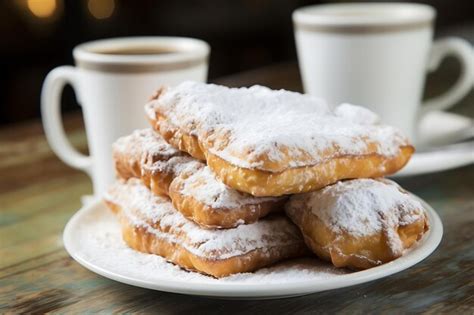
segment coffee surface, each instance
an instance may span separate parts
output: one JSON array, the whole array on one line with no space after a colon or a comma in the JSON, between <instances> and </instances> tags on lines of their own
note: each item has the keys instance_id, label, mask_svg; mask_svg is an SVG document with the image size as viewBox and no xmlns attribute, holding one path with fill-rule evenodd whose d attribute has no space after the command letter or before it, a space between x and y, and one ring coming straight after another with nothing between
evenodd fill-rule
<instances>
[{"instance_id":1,"label":"coffee surface","mask_svg":"<svg viewBox=\"0 0 474 315\"><path fill-rule=\"evenodd\" d=\"M180 50L172 47L158 46L153 47L132 47L112 48L106 49L108 48L98 49L91 52L100 54L111 55L158 55L178 53L181 52Z\"/></svg>"}]
</instances>

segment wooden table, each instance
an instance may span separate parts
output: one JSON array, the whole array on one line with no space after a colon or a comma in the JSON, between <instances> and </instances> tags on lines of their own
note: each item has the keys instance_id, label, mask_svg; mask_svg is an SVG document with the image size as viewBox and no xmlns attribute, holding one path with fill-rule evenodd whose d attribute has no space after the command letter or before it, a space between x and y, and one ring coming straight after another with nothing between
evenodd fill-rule
<instances>
[{"instance_id":1,"label":"wooden table","mask_svg":"<svg viewBox=\"0 0 474 315\"><path fill-rule=\"evenodd\" d=\"M36 312L41 313L50 311L62 313L97 312L139 312L184 313L192 312L229 313L321 312L328 313L339 311L347 313L388 312L474 313L474 166L433 174L408 178L399 181L404 187L425 199L437 210L444 224L445 232L443 240L437 251L421 263L401 273L373 282L348 288L289 299L261 301L225 301L159 292L128 286L99 276L82 267L68 256L63 247L61 237L65 223L81 205L80 197L91 192L91 183L86 175L68 167L58 160L51 151L46 141L39 120L0 130L0 313ZM273 87L299 90L301 86L297 70L294 64L286 64L228 77L217 81L230 85L246 85L254 83L262 83ZM77 114L65 116L65 123L72 142L78 147L84 149L86 145L81 116Z\"/></svg>"}]
</instances>

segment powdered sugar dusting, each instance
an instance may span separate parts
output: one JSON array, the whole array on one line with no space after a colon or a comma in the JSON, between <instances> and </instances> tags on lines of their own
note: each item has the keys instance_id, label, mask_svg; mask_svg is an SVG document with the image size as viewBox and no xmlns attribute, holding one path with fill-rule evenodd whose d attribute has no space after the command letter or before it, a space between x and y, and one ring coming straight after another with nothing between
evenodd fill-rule
<instances>
[{"instance_id":1,"label":"powdered sugar dusting","mask_svg":"<svg viewBox=\"0 0 474 315\"><path fill-rule=\"evenodd\" d=\"M345 103L338 106L333 110L335 115L352 123L355 123L363 125L374 125L380 123L380 117L373 112L363 107Z\"/></svg>"},{"instance_id":2,"label":"powdered sugar dusting","mask_svg":"<svg viewBox=\"0 0 474 315\"><path fill-rule=\"evenodd\" d=\"M189 156L176 156L166 160L162 160L156 161L152 163L146 163L142 165L142 168L152 172L156 172L173 174L173 176L178 176L185 173L193 173L204 166L203 162L197 161L193 158Z\"/></svg>"},{"instance_id":3,"label":"powdered sugar dusting","mask_svg":"<svg viewBox=\"0 0 474 315\"><path fill-rule=\"evenodd\" d=\"M103 207L98 211L93 211L83 218L75 230L75 237L80 248L79 252L83 259L103 269L132 278L142 279L151 282L159 283L164 280L180 281L188 283L201 283L218 284L222 283L249 284L274 284L328 279L349 273L346 269L336 269L329 264L312 258L298 259L284 262L268 268L264 268L252 273L244 273L232 275L228 277L217 279L197 273L186 271L173 264L167 262L160 256L138 252L129 248L122 240L119 224L114 216Z\"/></svg>"},{"instance_id":4,"label":"powdered sugar dusting","mask_svg":"<svg viewBox=\"0 0 474 315\"><path fill-rule=\"evenodd\" d=\"M175 149L170 145L157 133L151 129L135 130L131 135L120 138L114 145L114 152L119 153L121 158L128 157L132 165L136 162L140 163L141 168L152 173L154 172L171 174L176 177L184 176L176 179L182 183L180 193L187 196L191 196L206 205L216 209L233 209L248 205L254 205L269 201L276 201L282 198L263 198L255 197L249 194L239 192L227 186L217 179L206 165L206 164L196 160L188 155Z\"/></svg>"},{"instance_id":5,"label":"powdered sugar dusting","mask_svg":"<svg viewBox=\"0 0 474 315\"><path fill-rule=\"evenodd\" d=\"M414 222L423 218L425 214L424 209L420 202L405 191L395 182L385 179L356 179L339 182L314 192L293 196L286 207L289 212L301 211L305 208L309 208L314 214L335 232L343 231L355 236L365 236L374 234L383 230L389 233L397 228ZM399 237L387 235L393 246L397 248L396 242L400 242Z\"/></svg>"},{"instance_id":6,"label":"powdered sugar dusting","mask_svg":"<svg viewBox=\"0 0 474 315\"><path fill-rule=\"evenodd\" d=\"M400 147L408 143L398 130L392 127L378 124L378 117L368 110L357 106L346 104L333 108L320 99L313 96L282 90L275 91L261 86L255 86L248 88L229 88L217 85L192 82L185 82L166 91L156 100L151 101L146 107L146 113L153 114L152 108L165 115L170 122L186 132L197 136L210 152L235 165L248 168L263 168L260 156L266 156L271 161L281 162L286 161L288 167L306 166L318 163L324 154L336 148L334 155L352 155L367 154L368 142L375 146L375 153L387 156L393 156L399 153Z\"/></svg>"},{"instance_id":7,"label":"powdered sugar dusting","mask_svg":"<svg viewBox=\"0 0 474 315\"><path fill-rule=\"evenodd\" d=\"M183 155L183 153L173 147L166 142L165 142L163 138L157 134L151 129L144 129L140 130L135 130L131 135L119 138L113 145L113 150L133 155L141 156L145 153L150 156L170 157L174 156Z\"/></svg>"},{"instance_id":8,"label":"powdered sugar dusting","mask_svg":"<svg viewBox=\"0 0 474 315\"><path fill-rule=\"evenodd\" d=\"M190 196L203 203L213 208L237 208L245 205L260 204L263 202L280 200L277 198L254 197L251 195L239 192L227 186L218 180L209 168L206 166L193 173L193 174L182 181L182 188L179 192L186 196Z\"/></svg>"},{"instance_id":9,"label":"powdered sugar dusting","mask_svg":"<svg viewBox=\"0 0 474 315\"><path fill-rule=\"evenodd\" d=\"M286 217L275 215L247 225L241 225L233 229L217 230L206 230L186 218L172 206L168 199L153 195L140 181L132 179L125 183L116 183L109 191L105 198L110 201L121 206L122 212L133 225L146 228L148 232L153 233L158 237L163 238L170 242L178 243L193 254L211 259L224 259L245 254L256 249L267 249L271 247L298 244L302 242L299 231Z\"/></svg>"}]
</instances>

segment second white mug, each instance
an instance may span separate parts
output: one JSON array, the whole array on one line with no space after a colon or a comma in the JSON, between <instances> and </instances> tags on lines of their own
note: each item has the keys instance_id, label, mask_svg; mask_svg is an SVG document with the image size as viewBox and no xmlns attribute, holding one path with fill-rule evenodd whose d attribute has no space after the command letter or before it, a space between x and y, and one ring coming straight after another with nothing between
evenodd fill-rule
<instances>
[{"instance_id":1,"label":"second white mug","mask_svg":"<svg viewBox=\"0 0 474 315\"><path fill-rule=\"evenodd\" d=\"M198 39L174 37L136 37L101 40L78 45L73 51L76 67L64 66L53 69L46 78L42 89L41 105L43 124L48 141L54 151L65 163L88 173L92 177L94 196L101 196L107 188L116 178L112 159L112 143L118 138L147 125L144 112L144 106L147 100L161 84L174 85L186 80L191 80L205 82L207 76L209 48L208 44ZM70 84L74 88L77 99L83 110L90 156L85 156L74 149L68 141L62 125L60 106L61 91L66 84Z\"/></svg>"},{"instance_id":2,"label":"second white mug","mask_svg":"<svg viewBox=\"0 0 474 315\"><path fill-rule=\"evenodd\" d=\"M443 110L453 105L469 92L472 87L474 78L474 64L472 47L468 42L458 38L448 38L432 42L435 9L427 5L403 3L355 3L344 4L316 5L297 9L293 15L298 56L305 92L327 99L332 105L347 102L368 107L380 115L385 122L401 128L410 138L415 139L418 119L425 113L432 110ZM435 70L446 55L452 55L458 58L462 66L461 76L450 90L441 95L422 104L421 99L427 71Z\"/></svg>"}]
</instances>

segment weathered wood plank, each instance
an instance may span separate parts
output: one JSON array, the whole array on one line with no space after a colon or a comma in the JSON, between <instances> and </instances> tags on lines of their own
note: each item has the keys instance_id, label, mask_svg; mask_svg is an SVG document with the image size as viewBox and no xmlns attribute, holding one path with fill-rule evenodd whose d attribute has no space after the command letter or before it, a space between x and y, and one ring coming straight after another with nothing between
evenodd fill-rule
<instances>
[{"instance_id":1,"label":"weathered wood plank","mask_svg":"<svg viewBox=\"0 0 474 315\"><path fill-rule=\"evenodd\" d=\"M44 130L40 119L35 120L22 122L17 124L4 126L0 128L0 141L5 141L9 140L14 141L23 141L28 138L35 137L39 135L44 138ZM83 120L82 115L76 112L77 113L70 113L63 115L63 122L66 132L68 133L75 130L84 130L84 124Z\"/></svg>"},{"instance_id":2,"label":"weathered wood plank","mask_svg":"<svg viewBox=\"0 0 474 315\"><path fill-rule=\"evenodd\" d=\"M13 276L20 273L37 268L44 265L49 264L54 261L70 256L68 254L63 247L61 247L50 251L42 255L36 255L30 259L26 259L19 261L16 263L0 269L0 279L9 276Z\"/></svg>"},{"instance_id":3,"label":"weathered wood plank","mask_svg":"<svg viewBox=\"0 0 474 315\"><path fill-rule=\"evenodd\" d=\"M18 274L0 280L0 296L9 301L16 301L9 307L9 311L30 311L33 304L38 311L80 312L84 310L91 312L151 312L158 309L167 312L190 312L198 307L201 312L209 313L269 312L276 309L281 312L302 313L311 311L338 312L352 313L354 309L366 312L395 312L401 306L415 312L469 312L473 306L468 304L457 304L452 302L470 298L472 281L466 274L457 272L458 267L467 268L466 272L472 272L472 258L471 244L462 240L474 237L472 229L473 215L469 213L460 213L470 220L460 220L461 225L456 226L460 233L453 233L454 226L448 226L447 231L452 237L444 241L440 249L426 261L406 271L385 279L355 287L286 300L266 301L224 301L162 293L121 285L96 276L67 258ZM465 254L453 257L455 251ZM447 270L432 266L448 266ZM53 292L50 286L51 282L55 284ZM430 291L429 299L424 295ZM19 287L21 294L15 293Z\"/></svg>"},{"instance_id":4,"label":"weathered wood plank","mask_svg":"<svg viewBox=\"0 0 474 315\"><path fill-rule=\"evenodd\" d=\"M85 175L74 173L66 178L62 177L53 178L43 183L40 183L17 190L7 195L0 195L0 204L2 204L2 209L0 212L0 229L4 226L16 223L29 217L52 209L58 204L69 204L70 208L79 207L78 196L91 193L91 185L89 180Z\"/></svg>"},{"instance_id":5,"label":"weathered wood plank","mask_svg":"<svg viewBox=\"0 0 474 315\"><path fill-rule=\"evenodd\" d=\"M87 270L69 258L61 243L61 235L66 221L80 206L79 196L91 192L91 185L87 176L64 165L48 147L39 120L0 129L0 313L42 313L48 311L62 313L121 313L128 312L151 313L290 313L331 313L338 312L352 314L377 313L435 313L474 314L474 249L471 244L474 237L474 166L433 174L400 179L401 185L423 198L437 210L443 221L445 232L440 248L426 260L413 268L379 281L349 288L290 299L263 301L227 301L164 293L127 286L101 277ZM277 88L302 89L296 66L289 64L266 68L220 79L219 83L235 86L262 84ZM72 142L82 150L87 148L81 115L73 114L65 117L65 125ZM463 107L462 112L474 113L474 107Z\"/></svg>"},{"instance_id":6,"label":"weathered wood plank","mask_svg":"<svg viewBox=\"0 0 474 315\"><path fill-rule=\"evenodd\" d=\"M7 140L9 141L0 141L0 169L13 167L15 166L29 164L34 164L45 157L52 156L52 152L45 138L38 134L36 137L28 138L23 141ZM86 148L87 144L83 130L77 130L69 134L69 139L74 146L81 148Z\"/></svg>"},{"instance_id":7,"label":"weathered wood plank","mask_svg":"<svg viewBox=\"0 0 474 315\"><path fill-rule=\"evenodd\" d=\"M33 241L42 235L46 235L55 232L59 232L63 227L74 211L78 209L80 204L72 208L70 203L64 203L55 206L49 211L45 213L41 213L26 220L0 228L0 249L10 246L13 246L28 241Z\"/></svg>"},{"instance_id":8,"label":"weathered wood plank","mask_svg":"<svg viewBox=\"0 0 474 315\"><path fill-rule=\"evenodd\" d=\"M63 248L61 233L55 230L49 234L38 236L37 238L20 243L11 245L0 249L0 255L2 258L0 262L0 270L9 267L36 257L46 255L55 251Z\"/></svg>"},{"instance_id":9,"label":"weathered wood plank","mask_svg":"<svg viewBox=\"0 0 474 315\"><path fill-rule=\"evenodd\" d=\"M474 221L474 213L469 202L458 200L464 188L450 194L440 211L445 223L445 238L439 250L424 262L415 267L391 277L372 283L341 290L287 300L271 301L220 301L155 292L121 285L96 276L84 269L74 262L66 262L68 258L61 259L50 264L5 278L0 281L0 294L8 297L14 292L8 290L10 283L35 283L35 289L28 294L17 297L12 311L27 310L29 305L33 305L38 309L71 313L80 312L86 309L91 312L105 311L110 312L151 312L158 309L171 312L189 312L198 307L200 311L212 313L228 312L232 313L245 312L269 312L276 309L282 312L301 312L318 311L333 312L337 311L350 313L356 309L365 312L395 312L402 305L406 309L417 312L427 311L436 312L458 312L465 313L472 310L472 304L468 303L472 293L472 278L465 276L473 273L473 255L470 242L474 236L472 228ZM455 199L459 207L451 208L445 206ZM94 284L86 294L82 288L92 282ZM50 283L54 283L56 291L51 291ZM442 186L449 185L451 181L445 181ZM454 303L461 300L465 303ZM430 292L429 298L425 295ZM389 296L390 302L386 303ZM454 211L455 215L449 215Z\"/></svg>"}]
</instances>

